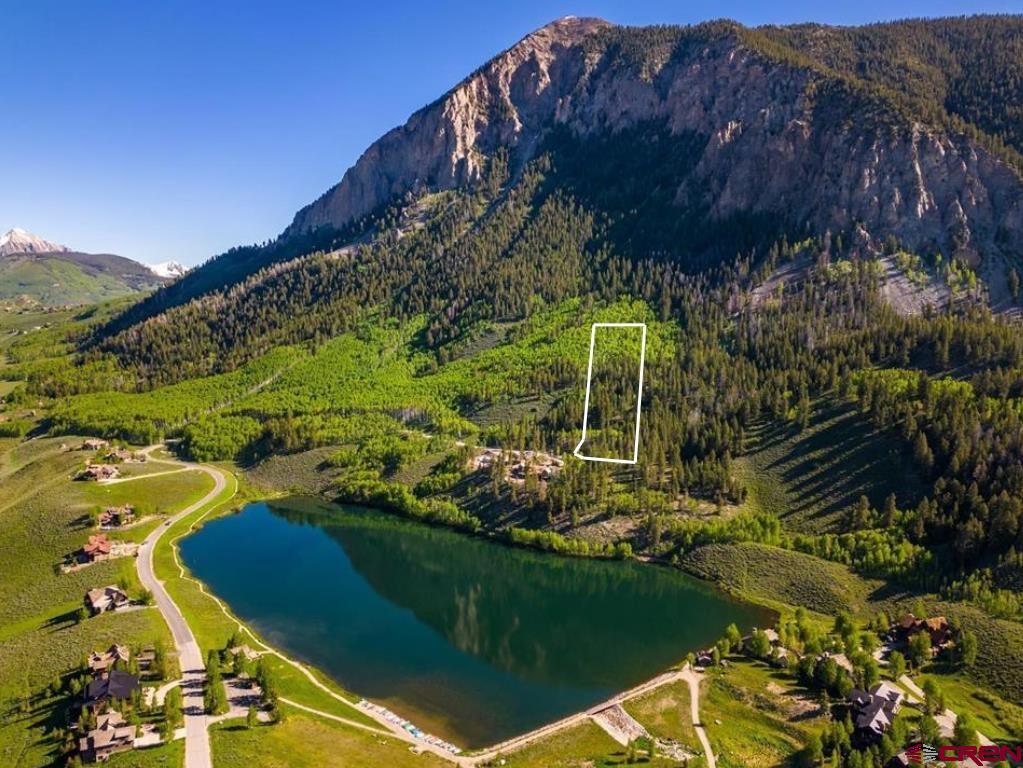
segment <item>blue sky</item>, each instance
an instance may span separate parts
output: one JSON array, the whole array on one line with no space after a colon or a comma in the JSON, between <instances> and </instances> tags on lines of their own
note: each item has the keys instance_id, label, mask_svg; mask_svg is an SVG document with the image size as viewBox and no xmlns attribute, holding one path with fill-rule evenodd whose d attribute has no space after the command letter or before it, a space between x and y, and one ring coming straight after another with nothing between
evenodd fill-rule
<instances>
[{"instance_id":1,"label":"blue sky","mask_svg":"<svg viewBox=\"0 0 1023 768\"><path fill-rule=\"evenodd\" d=\"M751 0L618 2L405 2L395 3L261 2L97 0L0 0L0 25L4 30L4 64L0 69L0 232L16 225L82 250L112 252L149 262L171 259L193 264L234 245L260 241L280 233L297 209L334 184L371 141L447 89L491 56L549 20L568 14L598 16L622 24L689 23L726 16L750 25L807 21L847 25L894 18L963 14L965 3L942 0L866 0L848 4ZM1022 2L970 0L969 12L1022 12Z\"/></svg>"}]
</instances>

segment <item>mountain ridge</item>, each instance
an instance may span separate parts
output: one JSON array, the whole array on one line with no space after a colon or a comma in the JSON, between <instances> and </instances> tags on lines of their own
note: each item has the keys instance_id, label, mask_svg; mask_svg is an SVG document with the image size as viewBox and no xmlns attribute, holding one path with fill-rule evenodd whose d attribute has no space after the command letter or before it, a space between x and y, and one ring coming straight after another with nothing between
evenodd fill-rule
<instances>
[{"instance_id":1,"label":"mountain ridge","mask_svg":"<svg viewBox=\"0 0 1023 768\"><path fill-rule=\"evenodd\" d=\"M899 73L941 40L935 62L971 54L969 42L993 23L1003 35L1023 41L1023 16L880 25L823 33L839 37L822 53L789 28L747 28L727 20L686 27L623 28L592 19L563 18L526 36L374 143L331 189L300 211L281 236L267 245L237 248L212 260L126 311L95 338L129 360L180 345L178 327L236 350L217 365L230 366L258 327L262 345L277 337L295 341L337 332L338 320L314 320L316 305L379 306L403 316L409 306L435 313L448 300L442 325L459 325L526 312L510 286L553 300L593 289L588 260L623 257L635 264L651 260L686 275L729 267L738 255L756 266L770 250L812 237L826 258L922 260L933 273L951 269L973 299L1004 311L1019 311L1019 292L1010 279L1023 259L1023 189L1013 135L1002 136L963 123L961 102L938 103L934 66L925 77L927 99L913 99L914 76ZM552 268L538 262L551 243L524 239L547 211L572 232L573 277L553 285L538 275L509 274L503 286L487 273L519 258L530 271ZM1023 106L1023 94L1008 93L977 119L991 127ZM870 83L856 72L876 66L891 49L901 55ZM943 85L948 93L991 84L960 79ZM861 35L877 49L845 44L841 34ZM284 320L262 305L272 297L287 306ZM982 78L983 64L969 60L959 68ZM952 300L951 290L927 292L943 303ZM426 241L404 253L409 234ZM361 283L368 273L380 277L375 287ZM916 313L928 302L900 303Z\"/></svg>"},{"instance_id":2,"label":"mountain ridge","mask_svg":"<svg viewBox=\"0 0 1023 768\"><path fill-rule=\"evenodd\" d=\"M5 256L22 253L44 253L69 252L70 248L44 239L25 230L18 228L12 228L0 237L0 256Z\"/></svg>"},{"instance_id":3,"label":"mountain ridge","mask_svg":"<svg viewBox=\"0 0 1023 768\"><path fill-rule=\"evenodd\" d=\"M33 300L49 306L87 304L154 289L164 284L167 278L156 273L149 267L133 260L112 254L95 254L76 251L18 228L13 228L0 237L0 300Z\"/></svg>"},{"instance_id":4,"label":"mountain ridge","mask_svg":"<svg viewBox=\"0 0 1023 768\"><path fill-rule=\"evenodd\" d=\"M814 210L804 202L800 214L819 230L847 228L856 219L881 235L893 234L915 251L933 243L944 251L998 249L995 236L1000 225L1015 233L1023 232L1023 208L1018 201L1019 177L1006 162L971 140L916 121L880 126L863 125L858 136L822 122L829 116L813 99L826 100L838 81L808 69L809 61L796 62L778 53L752 48L751 37L766 34L729 22L677 29L674 48L653 61L656 71L629 73L616 66L609 79L585 44L602 33L629 35L631 31L596 20L567 18L545 26L497 56L433 103L373 143L336 186L297 213L285 236L325 226L343 227L397 196L421 188L436 191L478 182L487 160L499 146L527 153L540 142L539 127L562 123L581 136L600 130L619 131L646 120L660 121L674 135L690 129L709 137L703 164L727 159L751 131L762 135L728 177L715 179L706 173L700 183L717 183L714 215L723 216L740 208L786 210L799 187L806 188L806 167L818 177L810 182L839 184L834 196ZM679 41L692 34L703 52L677 67ZM855 157L846 167L813 161L846 153ZM742 91L742 102L713 92L714 88ZM762 118L771 108L785 115ZM755 93L759 81L771 94ZM867 194L854 194L861 180ZM766 154L775 164L767 171ZM680 198L692 192L680 188ZM864 98L855 92L840 95Z\"/></svg>"}]
</instances>

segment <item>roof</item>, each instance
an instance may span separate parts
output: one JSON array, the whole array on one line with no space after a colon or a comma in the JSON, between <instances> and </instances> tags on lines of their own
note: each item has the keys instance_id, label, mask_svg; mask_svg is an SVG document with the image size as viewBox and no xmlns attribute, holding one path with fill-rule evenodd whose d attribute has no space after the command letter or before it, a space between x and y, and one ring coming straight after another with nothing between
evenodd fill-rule
<instances>
[{"instance_id":1,"label":"roof","mask_svg":"<svg viewBox=\"0 0 1023 768\"><path fill-rule=\"evenodd\" d=\"M121 645L113 645L105 651L95 651L90 654L88 658L88 662L91 669L104 669L110 666L117 661L128 661L130 658L130 651L127 646Z\"/></svg>"},{"instance_id":2,"label":"roof","mask_svg":"<svg viewBox=\"0 0 1023 768\"><path fill-rule=\"evenodd\" d=\"M118 742L134 741L136 728L126 723L122 715L118 712L112 710L98 716L97 721L97 728L89 731L86 737L82 739L83 751L87 751L91 745L92 750L102 749Z\"/></svg>"},{"instance_id":3,"label":"roof","mask_svg":"<svg viewBox=\"0 0 1023 768\"><path fill-rule=\"evenodd\" d=\"M111 550L111 544L105 534L96 534L90 536L88 542L82 547L82 551L87 555L96 554L109 554Z\"/></svg>"},{"instance_id":4,"label":"roof","mask_svg":"<svg viewBox=\"0 0 1023 768\"><path fill-rule=\"evenodd\" d=\"M862 729L868 729L876 733L880 734L887 730L892 725L894 714L891 712L883 699L875 699L863 709L856 719L857 728Z\"/></svg>"},{"instance_id":5,"label":"roof","mask_svg":"<svg viewBox=\"0 0 1023 768\"><path fill-rule=\"evenodd\" d=\"M870 688L870 694L876 697L880 697L891 702L901 702L905 695L901 689L890 683L886 682L881 682Z\"/></svg>"},{"instance_id":6,"label":"roof","mask_svg":"<svg viewBox=\"0 0 1023 768\"><path fill-rule=\"evenodd\" d=\"M121 589L113 584L105 587L96 588L89 590L86 594L86 599L90 605L97 606L109 602L117 602L121 600L128 601L128 595Z\"/></svg>"},{"instance_id":7,"label":"roof","mask_svg":"<svg viewBox=\"0 0 1023 768\"><path fill-rule=\"evenodd\" d=\"M90 682L86 690L86 702L94 702L111 699L130 699L133 693L139 690L140 686L138 678L128 673L116 669L111 671L105 677L97 678Z\"/></svg>"},{"instance_id":8,"label":"roof","mask_svg":"<svg viewBox=\"0 0 1023 768\"><path fill-rule=\"evenodd\" d=\"M871 696L869 692L858 689L853 689L849 695L849 701L854 705L858 707L863 707L870 703L871 699Z\"/></svg>"},{"instance_id":9,"label":"roof","mask_svg":"<svg viewBox=\"0 0 1023 768\"><path fill-rule=\"evenodd\" d=\"M857 728L863 730L870 730L877 734L882 734L890 728L904 698L902 690L885 681L874 686L868 691L854 689L850 694L849 699L852 704L860 710L855 720Z\"/></svg>"}]
</instances>

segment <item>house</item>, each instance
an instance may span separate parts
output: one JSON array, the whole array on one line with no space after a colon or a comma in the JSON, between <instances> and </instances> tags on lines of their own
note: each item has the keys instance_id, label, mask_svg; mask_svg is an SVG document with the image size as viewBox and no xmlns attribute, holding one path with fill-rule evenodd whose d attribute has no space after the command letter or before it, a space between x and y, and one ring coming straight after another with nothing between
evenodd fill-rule
<instances>
[{"instance_id":1,"label":"house","mask_svg":"<svg viewBox=\"0 0 1023 768\"><path fill-rule=\"evenodd\" d=\"M696 654L695 661L695 667L700 668L705 668L713 666L713 653L709 650L701 650Z\"/></svg>"},{"instance_id":2,"label":"house","mask_svg":"<svg viewBox=\"0 0 1023 768\"><path fill-rule=\"evenodd\" d=\"M833 653L828 649L817 656L817 662L823 662L829 659L835 662L835 666L846 671L851 675L853 671L852 663L845 653Z\"/></svg>"},{"instance_id":3,"label":"house","mask_svg":"<svg viewBox=\"0 0 1023 768\"><path fill-rule=\"evenodd\" d=\"M107 538L105 534L96 534L90 536L88 541L81 549L78 554L78 560L83 563L92 563L101 561L109 558L112 550L112 544Z\"/></svg>"},{"instance_id":4,"label":"house","mask_svg":"<svg viewBox=\"0 0 1023 768\"><path fill-rule=\"evenodd\" d=\"M80 450L93 451L99 450L109 446L109 441L97 438L88 438L83 443Z\"/></svg>"},{"instance_id":5,"label":"house","mask_svg":"<svg viewBox=\"0 0 1023 768\"><path fill-rule=\"evenodd\" d=\"M95 651L90 654L87 660L88 667L95 676L100 676L106 674L118 663L127 663L130 659L130 651L126 646L120 645L112 645L107 651Z\"/></svg>"},{"instance_id":6,"label":"house","mask_svg":"<svg viewBox=\"0 0 1023 768\"><path fill-rule=\"evenodd\" d=\"M128 504L118 507L107 507L99 516L99 525L106 528L113 527L118 527L128 525L134 522L136 518L135 509L132 505Z\"/></svg>"},{"instance_id":7,"label":"house","mask_svg":"<svg viewBox=\"0 0 1023 768\"><path fill-rule=\"evenodd\" d=\"M920 631L924 631L930 634L932 649L942 649L951 643L952 639L952 631L951 626L946 617L942 616L921 620Z\"/></svg>"},{"instance_id":8,"label":"house","mask_svg":"<svg viewBox=\"0 0 1023 768\"><path fill-rule=\"evenodd\" d=\"M767 640L770 649L782 649L780 634L775 630L770 628L762 630L754 629L751 635L746 635L741 638L741 647L745 652L750 653L753 647L754 637L757 633L761 635Z\"/></svg>"},{"instance_id":9,"label":"house","mask_svg":"<svg viewBox=\"0 0 1023 768\"><path fill-rule=\"evenodd\" d=\"M883 682L874 686L868 691L855 689L850 693L849 700L856 714L855 719L856 730L862 739L869 741L875 740L890 730L896 716L900 710L905 697L901 690L890 683Z\"/></svg>"},{"instance_id":10,"label":"house","mask_svg":"<svg viewBox=\"0 0 1023 768\"><path fill-rule=\"evenodd\" d=\"M117 586L111 585L105 587L97 588L87 591L84 600L85 606L93 616L109 611L115 611L129 605L129 596Z\"/></svg>"},{"instance_id":11,"label":"house","mask_svg":"<svg viewBox=\"0 0 1023 768\"><path fill-rule=\"evenodd\" d=\"M547 482L554 478L564 467L564 461L547 453L529 450L507 450L499 448L483 448L469 461L472 470L489 470L500 462L504 463L505 480L524 483L528 475L536 475L542 482Z\"/></svg>"},{"instance_id":12,"label":"house","mask_svg":"<svg viewBox=\"0 0 1023 768\"><path fill-rule=\"evenodd\" d=\"M126 448L116 447L104 455L104 460L111 463L131 462L136 460L136 454Z\"/></svg>"},{"instance_id":13,"label":"house","mask_svg":"<svg viewBox=\"0 0 1023 768\"><path fill-rule=\"evenodd\" d=\"M895 641L906 645L914 635L925 631L931 639L932 656L952 644L952 628L946 617L942 616L924 619L919 619L911 613L907 613L892 627L890 634Z\"/></svg>"},{"instance_id":14,"label":"house","mask_svg":"<svg viewBox=\"0 0 1023 768\"><path fill-rule=\"evenodd\" d=\"M97 721L97 727L79 739L79 751L84 761L89 762L105 762L112 754L133 748L136 734L136 727L127 723L121 714L112 710L98 716Z\"/></svg>"},{"instance_id":15,"label":"house","mask_svg":"<svg viewBox=\"0 0 1023 768\"><path fill-rule=\"evenodd\" d=\"M95 711L105 708L115 701L130 701L140 690L139 679L135 676L123 671L115 669L110 670L94 679L86 686L84 706Z\"/></svg>"},{"instance_id":16,"label":"house","mask_svg":"<svg viewBox=\"0 0 1023 768\"><path fill-rule=\"evenodd\" d=\"M76 479L83 480L94 480L96 481L112 479L118 477L120 473L117 467L109 464L90 464L76 476Z\"/></svg>"},{"instance_id":17,"label":"house","mask_svg":"<svg viewBox=\"0 0 1023 768\"><path fill-rule=\"evenodd\" d=\"M153 665L156 660L156 654L155 649L149 648L140 650L136 657L136 660L140 671L145 672L151 670Z\"/></svg>"}]
</instances>

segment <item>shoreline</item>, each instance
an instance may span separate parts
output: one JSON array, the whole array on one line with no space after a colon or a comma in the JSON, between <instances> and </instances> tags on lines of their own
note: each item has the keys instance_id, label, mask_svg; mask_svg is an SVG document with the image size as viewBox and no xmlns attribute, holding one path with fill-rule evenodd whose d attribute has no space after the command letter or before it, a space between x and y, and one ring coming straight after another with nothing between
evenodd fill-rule
<instances>
[{"instance_id":1,"label":"shoreline","mask_svg":"<svg viewBox=\"0 0 1023 768\"><path fill-rule=\"evenodd\" d=\"M468 538L504 545L510 548L534 553L538 556L550 555L560 558L627 562L668 568L704 587L713 589L729 599L768 612L772 623L780 614L777 608L737 594L732 590L680 568L661 558L639 556L625 559L571 555L510 542L493 532L474 532L432 521L421 520L366 503L337 501L317 494L299 493L293 494L281 493L257 498L246 498L244 502L211 512L190 524L186 531L172 538L174 557L183 578L196 584L203 595L215 603L225 616L260 647L262 653L273 655L303 671L307 676L316 675L347 696L343 699L349 707L359 710L383 710L408 724L413 729L405 728L412 743L428 748L442 749L462 763L475 764L491 758L508 748L519 749L538 739L590 719L595 713L678 680L686 668L684 657L656 674L591 705L492 744L478 747L465 747L458 743L455 736L440 737L418 728L415 723L419 710L413 706L411 712L403 714L347 688L343 683L314 664L303 661L267 642L204 582L186 568L180 558L178 547L180 540L199 531L207 522L241 512L247 504L268 503L289 499L300 499L324 507L355 506L369 511L386 521L408 525L418 524L459 534L469 534ZM299 707L314 713L309 707Z\"/></svg>"}]
</instances>

